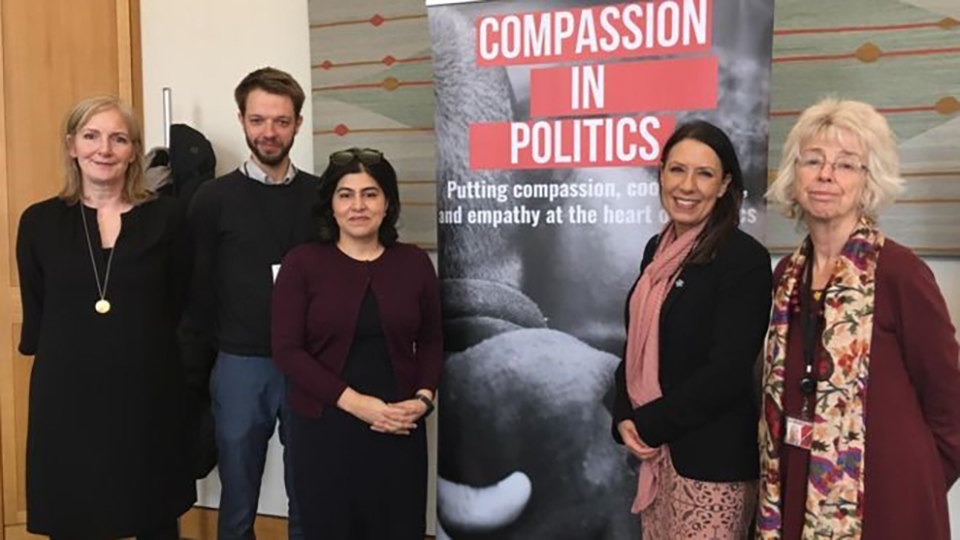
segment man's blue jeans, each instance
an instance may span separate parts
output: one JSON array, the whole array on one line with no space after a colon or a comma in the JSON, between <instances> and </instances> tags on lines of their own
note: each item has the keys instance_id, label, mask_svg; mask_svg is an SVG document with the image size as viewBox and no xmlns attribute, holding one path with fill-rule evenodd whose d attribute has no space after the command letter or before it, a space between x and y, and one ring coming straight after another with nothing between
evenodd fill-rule
<instances>
[{"instance_id":1,"label":"man's blue jeans","mask_svg":"<svg viewBox=\"0 0 960 540\"><path fill-rule=\"evenodd\" d=\"M269 357L239 356L220 352L211 375L210 386L218 452L218 469L222 487L218 523L218 540L253 540L255 536L253 532L268 444L279 419L280 442L285 446L283 454L285 485L288 498L289 540L300 540L302 536L299 515L293 488L294 484L287 446L289 410L286 401L287 380Z\"/></svg>"}]
</instances>

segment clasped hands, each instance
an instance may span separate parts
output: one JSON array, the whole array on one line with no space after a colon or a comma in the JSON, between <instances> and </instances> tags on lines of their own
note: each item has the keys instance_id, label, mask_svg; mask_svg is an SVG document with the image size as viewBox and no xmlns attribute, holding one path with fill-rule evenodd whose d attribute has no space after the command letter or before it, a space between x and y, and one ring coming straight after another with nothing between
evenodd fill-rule
<instances>
[{"instance_id":1,"label":"clasped hands","mask_svg":"<svg viewBox=\"0 0 960 540\"><path fill-rule=\"evenodd\" d=\"M427 405L420 400L415 398L393 403L387 403L380 399L372 396L361 394L347 387L337 403L338 407L351 414L370 425L371 430L382 433L400 435L409 435L417 426L416 422L427 412Z\"/></svg>"}]
</instances>

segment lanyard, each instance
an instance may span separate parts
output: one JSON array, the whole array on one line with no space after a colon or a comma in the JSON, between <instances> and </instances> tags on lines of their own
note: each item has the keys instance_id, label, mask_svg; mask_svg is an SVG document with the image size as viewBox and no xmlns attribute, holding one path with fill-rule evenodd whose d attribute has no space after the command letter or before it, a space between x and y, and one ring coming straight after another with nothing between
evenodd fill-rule
<instances>
[{"instance_id":1,"label":"lanyard","mask_svg":"<svg viewBox=\"0 0 960 540\"><path fill-rule=\"evenodd\" d=\"M806 419L810 419L810 400L816 394L817 380L814 374L814 366L818 334L821 329L820 306L826 291L821 295L821 300L816 303L816 308L812 307L812 285L813 259L812 254L807 260L800 301L801 313L800 312L803 334L803 344L804 372L800 382L800 390L803 397L803 403L802 416Z\"/></svg>"}]
</instances>

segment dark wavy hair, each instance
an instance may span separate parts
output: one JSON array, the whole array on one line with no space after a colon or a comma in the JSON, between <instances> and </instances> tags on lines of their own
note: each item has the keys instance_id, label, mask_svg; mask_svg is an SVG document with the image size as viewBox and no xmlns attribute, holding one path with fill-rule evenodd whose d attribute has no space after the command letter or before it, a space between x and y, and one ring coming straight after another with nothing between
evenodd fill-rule
<instances>
[{"instance_id":1,"label":"dark wavy hair","mask_svg":"<svg viewBox=\"0 0 960 540\"><path fill-rule=\"evenodd\" d=\"M401 208L396 171L383 155L377 164L366 164L355 158L347 164L338 164L331 161L321 176L318 191L320 200L314 208L314 215L318 230L319 241L323 243L333 243L338 240L340 231L333 213L332 201L337 187L341 179L348 174L364 172L370 175L377 183L385 195L387 206L386 212L378 232L378 238L381 244L388 247L394 244L398 239L397 225ZM350 152L358 152L360 148L350 148Z\"/></svg>"},{"instance_id":2,"label":"dark wavy hair","mask_svg":"<svg viewBox=\"0 0 960 540\"><path fill-rule=\"evenodd\" d=\"M722 170L721 178L729 176L731 180L724 194L716 203L701 234L698 242L688 257L686 262L700 264L711 261L724 241L737 229L740 223L740 211L743 199L744 183L742 170L733 143L723 130L712 123L702 120L694 120L678 127L665 144L661 157L661 170L665 166L671 151L675 145L685 140L694 140L709 146L716 154L721 162Z\"/></svg>"}]
</instances>

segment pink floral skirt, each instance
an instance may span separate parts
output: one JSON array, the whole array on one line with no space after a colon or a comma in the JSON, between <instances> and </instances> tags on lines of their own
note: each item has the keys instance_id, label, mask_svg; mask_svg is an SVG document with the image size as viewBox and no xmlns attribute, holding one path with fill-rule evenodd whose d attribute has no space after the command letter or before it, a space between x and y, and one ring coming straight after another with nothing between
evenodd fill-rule
<instances>
[{"instance_id":1,"label":"pink floral skirt","mask_svg":"<svg viewBox=\"0 0 960 540\"><path fill-rule=\"evenodd\" d=\"M665 459L660 462L660 487L655 499L641 514L642 540L673 540L686 539L709 540L741 540L747 538L756 506L757 481L720 483L699 481L685 478L676 473L668 453Z\"/></svg>"}]
</instances>

